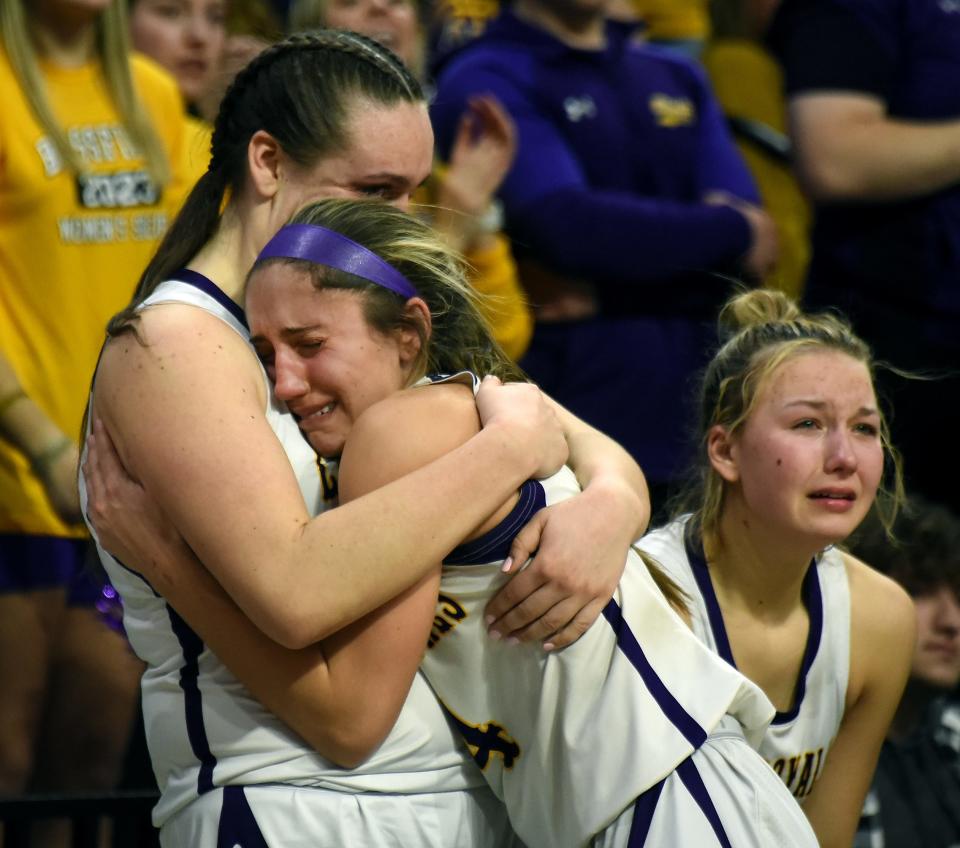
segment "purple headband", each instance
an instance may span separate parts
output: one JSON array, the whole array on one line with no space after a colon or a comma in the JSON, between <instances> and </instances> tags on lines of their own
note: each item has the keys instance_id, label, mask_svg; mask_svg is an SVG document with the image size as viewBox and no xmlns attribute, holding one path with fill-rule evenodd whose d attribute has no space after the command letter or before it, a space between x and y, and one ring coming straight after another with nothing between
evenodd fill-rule
<instances>
[{"instance_id":1,"label":"purple headband","mask_svg":"<svg viewBox=\"0 0 960 848\"><path fill-rule=\"evenodd\" d=\"M346 272L388 289L405 298L415 297L418 293L413 285L397 270L373 252L339 233L318 225L306 224L291 224L281 228L259 254L258 261L269 258L284 258L308 260L317 264Z\"/></svg>"}]
</instances>

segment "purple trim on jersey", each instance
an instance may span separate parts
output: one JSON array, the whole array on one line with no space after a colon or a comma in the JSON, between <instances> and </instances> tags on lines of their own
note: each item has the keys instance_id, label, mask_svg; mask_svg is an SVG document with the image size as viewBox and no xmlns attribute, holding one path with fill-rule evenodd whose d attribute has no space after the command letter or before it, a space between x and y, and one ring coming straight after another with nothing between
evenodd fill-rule
<instances>
[{"instance_id":1,"label":"purple trim on jersey","mask_svg":"<svg viewBox=\"0 0 960 848\"><path fill-rule=\"evenodd\" d=\"M218 287L215 283L205 276L191 269L182 269L171 275L170 279L187 283L197 288L212 297L232 315L245 329L249 329L244 310Z\"/></svg>"},{"instance_id":2,"label":"purple trim on jersey","mask_svg":"<svg viewBox=\"0 0 960 848\"><path fill-rule=\"evenodd\" d=\"M688 757L677 766L675 771L708 820L722 848L732 848L731 844L715 806L692 758ZM637 797L634 806L634 815L626 848L642 848L645 844L663 787L670 775Z\"/></svg>"},{"instance_id":3,"label":"purple trim on jersey","mask_svg":"<svg viewBox=\"0 0 960 848\"><path fill-rule=\"evenodd\" d=\"M725 832L719 815L714 805L707 789L692 759L688 758L681 763L676 770L681 780L702 810L710 824L722 848L732 848L730 841Z\"/></svg>"},{"instance_id":4,"label":"purple trim on jersey","mask_svg":"<svg viewBox=\"0 0 960 848\"><path fill-rule=\"evenodd\" d=\"M218 829L216 848L270 848L259 827L242 786L226 786L223 790L223 799Z\"/></svg>"},{"instance_id":5,"label":"purple trim on jersey","mask_svg":"<svg viewBox=\"0 0 960 848\"><path fill-rule=\"evenodd\" d=\"M634 804L634 813L627 844L627 848L643 848L646 841L663 787L667 778L664 778L638 796Z\"/></svg>"},{"instance_id":6,"label":"purple trim on jersey","mask_svg":"<svg viewBox=\"0 0 960 848\"><path fill-rule=\"evenodd\" d=\"M651 695L657 703L661 710L695 749L700 747L707 738L708 734L685 710L663 683L647 659L642 648L623 617L621 607L612 599L603 610L603 614L615 633L618 646L637 671Z\"/></svg>"},{"instance_id":7,"label":"purple trim on jersey","mask_svg":"<svg viewBox=\"0 0 960 848\"><path fill-rule=\"evenodd\" d=\"M185 662L181 668L179 684L184 693L184 707L187 732L193 754L200 763L197 785L198 794L205 794L213 789L213 771L216 765L216 758L211 752L204 725L202 709L202 696L198 685L199 669L199 658L204 649L204 644L173 608L167 605L167 609L173 632L180 644Z\"/></svg>"},{"instance_id":8,"label":"purple trim on jersey","mask_svg":"<svg viewBox=\"0 0 960 848\"><path fill-rule=\"evenodd\" d=\"M257 262L271 258L301 259L354 275L394 292L406 299L417 296L417 290L407 278L378 255L340 233L321 226L303 223L283 226L258 255Z\"/></svg>"},{"instance_id":9,"label":"purple trim on jersey","mask_svg":"<svg viewBox=\"0 0 960 848\"><path fill-rule=\"evenodd\" d=\"M534 514L546 506L546 497L543 487L537 480L527 480L519 491L519 500L509 514L493 528L477 538L457 546L443 561L443 565L467 565L491 562L504 559L508 556L513 539Z\"/></svg>"},{"instance_id":10,"label":"purple trim on jersey","mask_svg":"<svg viewBox=\"0 0 960 848\"><path fill-rule=\"evenodd\" d=\"M727 662L736 669L736 665L723 620L722 613L715 593L701 545L695 548L689 541L685 541L686 552L695 578L706 605L711 628L717 648L717 653Z\"/></svg>"},{"instance_id":11,"label":"purple trim on jersey","mask_svg":"<svg viewBox=\"0 0 960 848\"><path fill-rule=\"evenodd\" d=\"M783 712L778 711L771 724L784 724L793 721L799 713L805 694L807 677L818 652L823 632L823 603L816 560L812 560L802 583L801 596L809 617L809 631L796 687L796 693L793 706L790 710ZM686 551L693 573L706 605L711 628L717 647L717 653L733 667L737 668L729 641L720 607L701 545L694 547L690 542L685 541Z\"/></svg>"},{"instance_id":12,"label":"purple trim on jersey","mask_svg":"<svg viewBox=\"0 0 960 848\"><path fill-rule=\"evenodd\" d=\"M817 655L822 638L824 619L822 594L819 580L817 564L815 560L810 563L802 585L802 598L809 616L809 632L798 681L793 709L782 713L778 711L771 724L783 724L794 720L799 713L805 694L807 677Z\"/></svg>"}]
</instances>

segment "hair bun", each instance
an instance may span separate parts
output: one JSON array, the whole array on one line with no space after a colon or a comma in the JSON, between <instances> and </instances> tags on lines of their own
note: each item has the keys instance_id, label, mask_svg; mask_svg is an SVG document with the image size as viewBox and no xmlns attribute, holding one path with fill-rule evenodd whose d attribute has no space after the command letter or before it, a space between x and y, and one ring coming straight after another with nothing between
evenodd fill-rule
<instances>
[{"instance_id":1,"label":"hair bun","mask_svg":"<svg viewBox=\"0 0 960 848\"><path fill-rule=\"evenodd\" d=\"M722 341L731 338L746 328L758 325L793 321L801 317L801 311L795 302L780 291L762 288L744 290L730 298L720 311L718 318L718 331Z\"/></svg>"}]
</instances>

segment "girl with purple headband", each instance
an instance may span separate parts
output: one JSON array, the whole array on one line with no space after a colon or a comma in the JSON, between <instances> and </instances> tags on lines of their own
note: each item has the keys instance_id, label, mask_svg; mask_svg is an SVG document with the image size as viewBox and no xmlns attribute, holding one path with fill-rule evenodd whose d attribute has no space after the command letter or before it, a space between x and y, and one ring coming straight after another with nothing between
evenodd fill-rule
<instances>
[{"instance_id":1,"label":"girl with purple headband","mask_svg":"<svg viewBox=\"0 0 960 848\"><path fill-rule=\"evenodd\" d=\"M224 99L212 136L211 161L145 274L130 307L112 321L93 389L89 456L93 465L114 449L208 570L136 573L101 548L101 558L123 597L126 633L148 666L142 686L147 739L162 795L153 817L165 845L266 844L474 845L495 843L505 826L479 773L460 750L425 681L394 657L407 649L393 622L398 601L428 579L436 562L528 477L556 469L569 449L588 485L582 497L539 516L517 545L539 546L538 563L512 580L488 610L496 633L566 645L599 614L623 567L623 553L647 519L643 476L619 448L524 386L489 387L477 399L487 426L455 451L353 504L310 519L335 497L335 478L308 448L285 404L274 396L252 349L240 300L245 274L259 252L298 206L315 197L377 195L401 207L432 166L432 135L419 84L387 49L353 33L325 31L292 37L259 55L238 77ZM221 584L227 594L199 609L183 601L171 607L155 589L171 585L193 597L205 580ZM127 565L158 559L147 541L127 549ZM290 410L305 419L337 421L345 409ZM230 629L206 630L219 611L232 615ZM95 521L101 511L95 498L85 511Z\"/></svg>"},{"instance_id":2,"label":"girl with purple headband","mask_svg":"<svg viewBox=\"0 0 960 848\"><path fill-rule=\"evenodd\" d=\"M790 793L746 741L761 736L774 710L762 692L700 642L684 621L684 599L654 563L631 552L614 597L580 641L559 652L493 641L484 635L483 606L504 581L503 562L525 517L546 504L561 502L580 491L573 474L566 468L540 481L528 480L485 517L415 588L394 600L391 620L373 624L359 638L395 642L392 661L412 679L418 662L497 796L504 801L516 833L529 848L633 845L759 848L815 846L814 835ZM340 501L351 501L456 448L479 430L473 395L478 373L517 378L518 371L490 337L456 256L422 223L380 203L324 200L304 209L265 246L248 279L246 302L254 345L280 396L297 415L302 431L319 455L340 460ZM152 555L165 564L159 573L205 573L190 551L166 529L157 509L143 504L143 492L130 485L121 496L157 518L150 525L132 524L111 508L109 547L123 556L132 538L153 538ZM184 611L221 608L222 590L208 578L200 591L188 593L160 584ZM216 613L204 621L215 650L230 626L229 616ZM97 468L89 482L99 492L102 486Z\"/></svg>"}]
</instances>

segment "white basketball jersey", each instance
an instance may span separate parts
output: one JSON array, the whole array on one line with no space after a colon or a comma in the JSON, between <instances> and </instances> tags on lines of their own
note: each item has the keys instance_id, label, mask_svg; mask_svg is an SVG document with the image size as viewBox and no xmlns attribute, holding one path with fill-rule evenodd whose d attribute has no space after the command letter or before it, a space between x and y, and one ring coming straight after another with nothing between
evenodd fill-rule
<instances>
[{"instance_id":1,"label":"white basketball jersey","mask_svg":"<svg viewBox=\"0 0 960 848\"><path fill-rule=\"evenodd\" d=\"M216 786L278 783L354 792L420 793L456 790L482 785L483 781L459 742L425 681L418 675L394 728L379 749L356 770L344 770L321 757L255 699L143 578L114 559L97 544L102 563L123 601L125 630L136 654L148 664L141 683L148 746L162 796L153 816L157 827L197 797ZM219 317L245 339L250 339L241 309L211 282L192 272L180 272L181 279L164 282L143 305L186 302ZM316 455L302 436L294 419L271 394L266 414L295 471L308 508L315 513L325 506ZM81 498L85 508L86 495L81 474Z\"/></svg>"},{"instance_id":2,"label":"white basketball jersey","mask_svg":"<svg viewBox=\"0 0 960 848\"><path fill-rule=\"evenodd\" d=\"M516 506L497 527L454 550L444 563L437 612L427 651L421 667L496 794L505 801L515 832L529 845L581 846L619 817L647 789L663 779L704 742L727 714L737 717L748 737L758 740L774 711L761 690L705 648L666 601L638 556L632 552L617 591L600 618L574 645L548 655L536 644L506 644L486 634L484 606L507 579L500 569L514 535L538 509L576 495L580 490L573 472L565 468L549 479L525 483Z\"/></svg>"},{"instance_id":3,"label":"white basketball jersey","mask_svg":"<svg viewBox=\"0 0 960 848\"><path fill-rule=\"evenodd\" d=\"M809 632L796 689L794 706L787 712L777 712L758 749L801 803L811 791L824 766L829 749L838 731L844 713L849 671L850 643L850 595L845 565L839 552L831 547L808 570L802 588L803 598L809 617ZM687 595L692 609L694 632L726 661L735 666L721 611L700 545L688 545L683 537L687 518L684 517L643 537L637 545L656 559Z\"/></svg>"}]
</instances>

